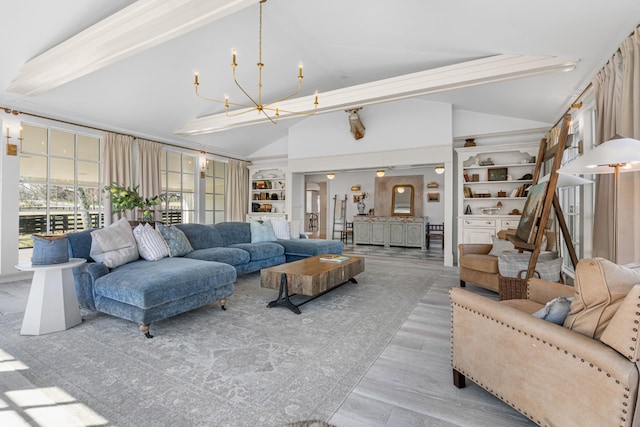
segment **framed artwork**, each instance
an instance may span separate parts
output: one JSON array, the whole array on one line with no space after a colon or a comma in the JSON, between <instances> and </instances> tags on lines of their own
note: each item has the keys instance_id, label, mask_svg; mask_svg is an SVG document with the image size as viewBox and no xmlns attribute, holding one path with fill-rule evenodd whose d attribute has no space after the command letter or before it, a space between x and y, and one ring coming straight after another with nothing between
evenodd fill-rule
<instances>
[{"instance_id":1,"label":"framed artwork","mask_svg":"<svg viewBox=\"0 0 640 427\"><path fill-rule=\"evenodd\" d=\"M427 201L430 202L439 202L440 200L440 193L438 192L431 192L427 193Z\"/></svg>"},{"instance_id":2,"label":"framed artwork","mask_svg":"<svg viewBox=\"0 0 640 427\"><path fill-rule=\"evenodd\" d=\"M532 186L528 190L528 194L519 223L516 233L516 236L523 241L528 243L532 243L535 237L536 224L538 223L538 218L540 217L546 193L547 186L547 182L543 182Z\"/></svg>"},{"instance_id":3,"label":"framed artwork","mask_svg":"<svg viewBox=\"0 0 640 427\"><path fill-rule=\"evenodd\" d=\"M503 181L507 180L508 170L508 168L488 168L488 181Z\"/></svg>"}]
</instances>

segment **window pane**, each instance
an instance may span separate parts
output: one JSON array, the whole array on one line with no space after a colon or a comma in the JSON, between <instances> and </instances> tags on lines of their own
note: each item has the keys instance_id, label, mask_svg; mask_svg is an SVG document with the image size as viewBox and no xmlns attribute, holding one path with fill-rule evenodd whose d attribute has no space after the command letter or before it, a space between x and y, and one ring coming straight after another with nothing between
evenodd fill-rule
<instances>
[{"instance_id":1,"label":"window pane","mask_svg":"<svg viewBox=\"0 0 640 427\"><path fill-rule=\"evenodd\" d=\"M47 142L48 138L47 133L47 129L28 125L23 125L23 132L22 151L27 152L43 154L47 154Z\"/></svg>"},{"instance_id":2,"label":"window pane","mask_svg":"<svg viewBox=\"0 0 640 427\"><path fill-rule=\"evenodd\" d=\"M224 211L215 211L215 215L214 213L215 219L215 223L221 223L225 221L225 218Z\"/></svg>"},{"instance_id":3,"label":"window pane","mask_svg":"<svg viewBox=\"0 0 640 427\"><path fill-rule=\"evenodd\" d=\"M214 208L214 199L213 195L209 194L206 194L205 197L205 209L208 210L213 210Z\"/></svg>"},{"instance_id":4,"label":"window pane","mask_svg":"<svg viewBox=\"0 0 640 427\"><path fill-rule=\"evenodd\" d=\"M194 174L195 169L195 157L190 155L187 155L183 154L182 159L182 171L183 173Z\"/></svg>"},{"instance_id":5,"label":"window pane","mask_svg":"<svg viewBox=\"0 0 640 427\"><path fill-rule=\"evenodd\" d=\"M99 182L99 163L90 162L78 161L78 184L93 184L97 185Z\"/></svg>"},{"instance_id":6,"label":"window pane","mask_svg":"<svg viewBox=\"0 0 640 427\"><path fill-rule=\"evenodd\" d=\"M46 182L47 174L47 158L43 156L20 154L20 179L23 180L43 182Z\"/></svg>"},{"instance_id":7,"label":"window pane","mask_svg":"<svg viewBox=\"0 0 640 427\"><path fill-rule=\"evenodd\" d=\"M225 189L225 181L221 179L216 179L215 182L215 193L219 194L223 194Z\"/></svg>"},{"instance_id":8,"label":"window pane","mask_svg":"<svg viewBox=\"0 0 640 427\"><path fill-rule=\"evenodd\" d=\"M43 212L46 207L47 193L47 186L45 183L41 184L37 184L25 182L21 182L19 185L19 208L21 212L32 212L42 210Z\"/></svg>"},{"instance_id":9,"label":"window pane","mask_svg":"<svg viewBox=\"0 0 640 427\"><path fill-rule=\"evenodd\" d=\"M77 135L77 149L78 153L77 157L80 159L99 161L100 145L100 139L84 135Z\"/></svg>"},{"instance_id":10,"label":"window pane","mask_svg":"<svg viewBox=\"0 0 640 427\"><path fill-rule=\"evenodd\" d=\"M187 211L183 212L183 222L186 223L193 223L194 221L194 212L192 211Z\"/></svg>"},{"instance_id":11,"label":"window pane","mask_svg":"<svg viewBox=\"0 0 640 427\"><path fill-rule=\"evenodd\" d=\"M215 206L216 210L224 210L224 195L216 195L215 198Z\"/></svg>"},{"instance_id":12,"label":"window pane","mask_svg":"<svg viewBox=\"0 0 640 427\"><path fill-rule=\"evenodd\" d=\"M177 172L181 172L180 163L181 165L181 157L180 153L172 152L166 152L167 160L167 170L170 171Z\"/></svg>"},{"instance_id":13,"label":"window pane","mask_svg":"<svg viewBox=\"0 0 640 427\"><path fill-rule=\"evenodd\" d=\"M177 193L181 192L181 184L182 178L180 173L170 172L167 175L168 178L167 189L170 192L177 192Z\"/></svg>"},{"instance_id":14,"label":"window pane","mask_svg":"<svg viewBox=\"0 0 640 427\"><path fill-rule=\"evenodd\" d=\"M206 162L206 169L205 174L207 177L215 175L214 174L214 161L207 159Z\"/></svg>"},{"instance_id":15,"label":"window pane","mask_svg":"<svg viewBox=\"0 0 640 427\"><path fill-rule=\"evenodd\" d=\"M183 174L182 178L183 187L183 191L193 192L195 188L194 175Z\"/></svg>"},{"instance_id":16,"label":"window pane","mask_svg":"<svg viewBox=\"0 0 640 427\"><path fill-rule=\"evenodd\" d=\"M183 210L193 210L195 207L195 202L194 204L195 199L193 193L183 193L182 198L182 206Z\"/></svg>"},{"instance_id":17,"label":"window pane","mask_svg":"<svg viewBox=\"0 0 640 427\"><path fill-rule=\"evenodd\" d=\"M226 164L224 162L214 161L214 174L216 177L223 178L225 177L225 166Z\"/></svg>"},{"instance_id":18,"label":"window pane","mask_svg":"<svg viewBox=\"0 0 640 427\"><path fill-rule=\"evenodd\" d=\"M209 177L207 177L205 181L205 192L208 193L213 193L214 191L214 179Z\"/></svg>"},{"instance_id":19,"label":"window pane","mask_svg":"<svg viewBox=\"0 0 640 427\"><path fill-rule=\"evenodd\" d=\"M75 135L71 133L54 130L50 130L50 154L55 156L74 157L75 155Z\"/></svg>"},{"instance_id":20,"label":"window pane","mask_svg":"<svg viewBox=\"0 0 640 427\"><path fill-rule=\"evenodd\" d=\"M206 211L205 214L205 224L214 224L214 212L212 211Z\"/></svg>"},{"instance_id":21,"label":"window pane","mask_svg":"<svg viewBox=\"0 0 640 427\"><path fill-rule=\"evenodd\" d=\"M51 158L50 160L51 168L50 181L55 182L74 182L74 161L71 159L67 159Z\"/></svg>"}]
</instances>

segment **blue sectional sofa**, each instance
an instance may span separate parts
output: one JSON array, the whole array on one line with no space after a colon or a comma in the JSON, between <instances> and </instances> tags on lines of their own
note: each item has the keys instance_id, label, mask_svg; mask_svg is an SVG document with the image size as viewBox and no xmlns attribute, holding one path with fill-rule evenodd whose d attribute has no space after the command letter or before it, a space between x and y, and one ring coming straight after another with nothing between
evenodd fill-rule
<instances>
[{"instance_id":1,"label":"blue sectional sofa","mask_svg":"<svg viewBox=\"0 0 640 427\"><path fill-rule=\"evenodd\" d=\"M103 264L95 262L90 255L92 241L91 230L68 233L69 257L87 259L87 263L75 268L73 272L77 296L82 308L101 312L138 323L142 332L150 339L149 324L205 305L213 301L219 301L224 310L225 299L233 293L236 275L257 271L264 268L324 253L342 254L343 242L331 240L294 239L252 243L250 223L228 222L214 225L192 224L176 224L177 228L184 232L194 250L181 257L167 257L153 262L141 259L110 269Z\"/></svg>"}]
</instances>

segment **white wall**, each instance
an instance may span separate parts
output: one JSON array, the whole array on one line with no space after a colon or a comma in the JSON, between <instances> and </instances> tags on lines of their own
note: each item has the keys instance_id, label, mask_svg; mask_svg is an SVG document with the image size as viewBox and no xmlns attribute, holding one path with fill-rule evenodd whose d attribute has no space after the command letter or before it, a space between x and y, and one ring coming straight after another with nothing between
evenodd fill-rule
<instances>
[{"instance_id":1,"label":"white wall","mask_svg":"<svg viewBox=\"0 0 640 427\"><path fill-rule=\"evenodd\" d=\"M450 104L437 103L413 99L363 107L359 112L362 121L366 128L365 136L356 141L350 133L348 114L341 111L314 116L290 128L288 160L323 157L329 153L334 156L340 156L370 152L379 152L392 150L401 150L428 146L449 145L452 140L452 116ZM377 165L385 165L384 159L380 158Z\"/></svg>"},{"instance_id":2,"label":"white wall","mask_svg":"<svg viewBox=\"0 0 640 427\"><path fill-rule=\"evenodd\" d=\"M1 129L2 141L0 153L0 242L0 275L2 281L26 275L17 271L14 267L18 262L19 194L18 188L19 178L19 155L11 156L6 154L6 128L10 125L11 144L20 145L18 140L19 134L20 120L16 117L2 112L1 118L2 125Z\"/></svg>"}]
</instances>

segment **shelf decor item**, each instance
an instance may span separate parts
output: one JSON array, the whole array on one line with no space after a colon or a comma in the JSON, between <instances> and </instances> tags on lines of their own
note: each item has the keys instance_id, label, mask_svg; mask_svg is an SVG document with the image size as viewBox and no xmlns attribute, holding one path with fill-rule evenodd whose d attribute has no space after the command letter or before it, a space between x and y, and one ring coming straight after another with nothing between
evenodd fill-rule
<instances>
[{"instance_id":1,"label":"shelf decor item","mask_svg":"<svg viewBox=\"0 0 640 427\"><path fill-rule=\"evenodd\" d=\"M488 171L488 181L506 181L507 179L508 172L508 168L489 168Z\"/></svg>"}]
</instances>

